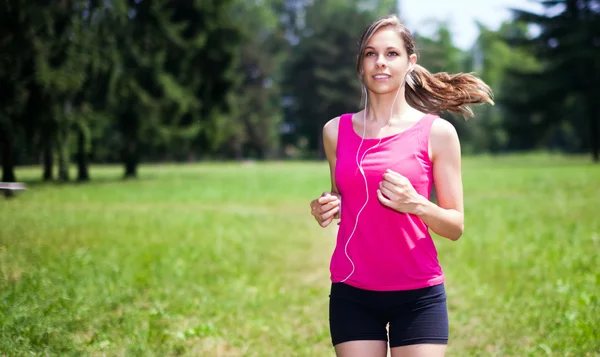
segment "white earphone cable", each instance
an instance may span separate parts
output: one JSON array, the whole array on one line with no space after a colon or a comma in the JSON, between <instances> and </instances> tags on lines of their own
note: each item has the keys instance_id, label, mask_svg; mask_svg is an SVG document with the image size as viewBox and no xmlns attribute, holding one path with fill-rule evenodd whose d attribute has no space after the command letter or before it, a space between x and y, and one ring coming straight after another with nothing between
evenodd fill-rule
<instances>
[{"instance_id":1,"label":"white earphone cable","mask_svg":"<svg viewBox=\"0 0 600 357\"><path fill-rule=\"evenodd\" d=\"M347 258L350 262L352 266L352 269L349 275L340 282L344 282L352 276L355 270L355 265L348 253L348 246L357 228L360 215L366 206L369 200L368 182L362 165L367 152L379 146L384 136L381 136L377 144L365 150L360 160L358 158L366 133L366 114L368 106L368 93L365 87L363 85L363 89L365 92L365 108L363 114L363 134L361 137L361 141L357 150L356 161L357 166L364 180L365 186L366 198L365 202L357 214L354 227L345 245L344 251ZM405 77L398 89L391 107L390 117L386 126L390 124L392 118L394 105L402 86L404 85Z\"/></svg>"}]
</instances>

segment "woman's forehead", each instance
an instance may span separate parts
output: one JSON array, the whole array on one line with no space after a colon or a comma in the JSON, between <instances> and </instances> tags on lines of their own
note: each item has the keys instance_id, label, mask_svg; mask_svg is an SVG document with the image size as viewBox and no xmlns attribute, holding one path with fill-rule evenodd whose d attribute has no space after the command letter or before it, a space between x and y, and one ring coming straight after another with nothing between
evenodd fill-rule
<instances>
[{"instance_id":1,"label":"woman's forehead","mask_svg":"<svg viewBox=\"0 0 600 357\"><path fill-rule=\"evenodd\" d=\"M389 28L384 28L377 31L371 38L367 43L367 47L383 48L392 47L402 48L404 46L404 42L397 32L393 29Z\"/></svg>"}]
</instances>

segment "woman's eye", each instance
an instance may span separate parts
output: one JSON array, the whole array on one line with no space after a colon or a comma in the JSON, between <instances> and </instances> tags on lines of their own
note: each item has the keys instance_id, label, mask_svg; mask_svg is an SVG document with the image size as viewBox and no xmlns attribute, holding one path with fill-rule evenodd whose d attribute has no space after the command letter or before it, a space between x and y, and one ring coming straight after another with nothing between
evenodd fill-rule
<instances>
[{"instance_id":1,"label":"woman's eye","mask_svg":"<svg viewBox=\"0 0 600 357\"><path fill-rule=\"evenodd\" d=\"M368 52L364 55L367 57L376 54L373 52Z\"/></svg>"},{"instance_id":2,"label":"woman's eye","mask_svg":"<svg viewBox=\"0 0 600 357\"><path fill-rule=\"evenodd\" d=\"M392 56L396 56L400 55L396 52L392 51L393 52L388 53L388 55Z\"/></svg>"}]
</instances>

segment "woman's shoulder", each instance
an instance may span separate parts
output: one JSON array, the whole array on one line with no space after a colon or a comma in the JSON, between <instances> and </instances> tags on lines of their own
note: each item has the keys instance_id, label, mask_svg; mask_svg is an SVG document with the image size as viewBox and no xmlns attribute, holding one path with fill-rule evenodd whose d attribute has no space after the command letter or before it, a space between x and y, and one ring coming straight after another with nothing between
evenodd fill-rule
<instances>
[{"instance_id":1,"label":"woman's shoulder","mask_svg":"<svg viewBox=\"0 0 600 357\"><path fill-rule=\"evenodd\" d=\"M328 120L323 127L323 138L333 141L337 141L338 132L340 127L340 124L343 119L348 120L345 118L352 118L353 113L347 113L335 117Z\"/></svg>"},{"instance_id":2,"label":"woman's shoulder","mask_svg":"<svg viewBox=\"0 0 600 357\"><path fill-rule=\"evenodd\" d=\"M335 117L328 120L325 124L323 128L324 132L327 131L327 132L330 131L334 130L337 131L337 129L339 126L340 120L342 116L342 115Z\"/></svg>"},{"instance_id":3,"label":"woman's shoulder","mask_svg":"<svg viewBox=\"0 0 600 357\"><path fill-rule=\"evenodd\" d=\"M452 123L445 119L435 115L433 122L432 120L430 135L432 139L444 141L445 140L451 140L456 137L457 139L457 133L456 129Z\"/></svg>"},{"instance_id":4,"label":"woman's shoulder","mask_svg":"<svg viewBox=\"0 0 600 357\"><path fill-rule=\"evenodd\" d=\"M337 145L337 139L339 127L340 120L341 116L336 117L331 119L327 121L323 127L323 142L326 148L328 147L335 148Z\"/></svg>"},{"instance_id":5,"label":"woman's shoulder","mask_svg":"<svg viewBox=\"0 0 600 357\"><path fill-rule=\"evenodd\" d=\"M460 148L459 138L456 129L452 123L447 120L437 116L432 123L429 138L430 147L434 157L439 153L446 152L453 152Z\"/></svg>"}]
</instances>

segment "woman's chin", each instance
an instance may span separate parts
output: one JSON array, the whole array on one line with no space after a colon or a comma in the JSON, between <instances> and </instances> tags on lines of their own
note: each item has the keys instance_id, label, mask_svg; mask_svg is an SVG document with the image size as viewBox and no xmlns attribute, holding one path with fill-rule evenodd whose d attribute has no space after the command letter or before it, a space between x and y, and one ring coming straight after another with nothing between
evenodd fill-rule
<instances>
[{"instance_id":1,"label":"woman's chin","mask_svg":"<svg viewBox=\"0 0 600 357\"><path fill-rule=\"evenodd\" d=\"M399 86L389 83L391 84L383 83L374 83L370 84L369 89L372 93L379 95L389 94L392 93L394 94L398 92Z\"/></svg>"}]
</instances>

